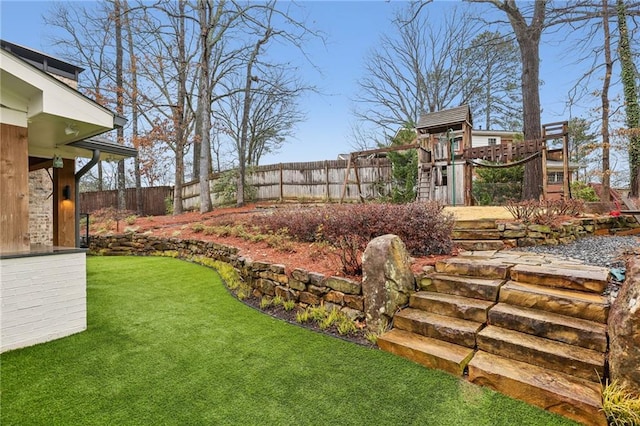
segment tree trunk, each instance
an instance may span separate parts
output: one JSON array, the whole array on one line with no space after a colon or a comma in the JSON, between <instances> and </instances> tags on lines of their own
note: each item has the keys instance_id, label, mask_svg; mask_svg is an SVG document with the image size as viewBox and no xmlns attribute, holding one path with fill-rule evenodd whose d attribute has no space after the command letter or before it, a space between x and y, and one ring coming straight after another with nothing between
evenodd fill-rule
<instances>
[{"instance_id":1,"label":"tree trunk","mask_svg":"<svg viewBox=\"0 0 640 426\"><path fill-rule=\"evenodd\" d=\"M632 59L626 17L626 8L623 0L617 0L617 14L620 37L618 49L621 65L621 70L625 103L626 105L626 123L629 133L629 158L630 180L630 196L635 197L640 197L640 106L638 100L638 91L634 64Z\"/></svg>"},{"instance_id":2,"label":"tree trunk","mask_svg":"<svg viewBox=\"0 0 640 426\"><path fill-rule=\"evenodd\" d=\"M124 113L123 82L123 57L122 34L122 18L121 20L122 9L119 0L114 0L115 43L116 47L116 113L123 117ZM126 210L125 185L126 187L125 174L125 167L124 160L118 161L117 173L118 203L118 210ZM124 128L118 128L117 133L118 144L124 144Z\"/></svg>"},{"instance_id":3,"label":"tree trunk","mask_svg":"<svg viewBox=\"0 0 640 426\"><path fill-rule=\"evenodd\" d=\"M178 82L177 105L173 108L173 112L176 140L175 159L176 163L174 189L174 197L173 214L176 215L183 213L182 196L182 192L184 180L184 151L187 144L185 139L187 139L185 118L187 94L186 84L187 76L187 66L185 42L185 1L181 0L178 4L179 12L178 31L177 38L178 60L180 64L178 76Z\"/></svg>"},{"instance_id":4,"label":"tree trunk","mask_svg":"<svg viewBox=\"0 0 640 426\"><path fill-rule=\"evenodd\" d=\"M523 17L517 9L514 2L505 2L505 11L508 15L520 49L522 64L522 75L521 79L523 102L523 131L525 140L538 140L541 136L541 112L539 90L539 44L545 17L546 0L535 1L534 15L531 22L528 26ZM523 199L538 199L542 193L542 167L541 158L537 158L525 164L523 187Z\"/></svg>"},{"instance_id":5,"label":"tree trunk","mask_svg":"<svg viewBox=\"0 0 640 426\"><path fill-rule=\"evenodd\" d=\"M138 98L137 75L137 58L135 54L135 48L133 38L133 34L130 23L129 16L129 9L127 0L123 0L123 5L124 11L123 15L127 34L127 42L129 51L130 69L130 93L131 111L132 115L131 119L132 129L132 144L136 149L140 148L137 140L138 136ZM140 216L143 212L140 161L138 155L134 159L135 188L136 196L136 214Z\"/></svg>"},{"instance_id":6,"label":"tree trunk","mask_svg":"<svg viewBox=\"0 0 640 426\"><path fill-rule=\"evenodd\" d=\"M199 98L199 108L200 116L195 119L200 121L201 127L199 150L199 166L198 171L200 191L200 212L204 213L212 210L212 203L209 186L210 166L210 151L211 113L211 97L209 73L209 54L211 47L208 40L209 36L208 7L208 2L201 0L198 3L198 9L201 33L201 48Z\"/></svg>"},{"instance_id":7,"label":"tree trunk","mask_svg":"<svg viewBox=\"0 0 640 426\"><path fill-rule=\"evenodd\" d=\"M602 192L601 201L606 202L610 202L610 145L609 122L610 104L608 96L613 66L611 54L611 42L609 25L608 4L608 0L603 0L603 21L604 43L605 73L601 97L602 109L602 125L601 129L602 141Z\"/></svg>"}]
</instances>

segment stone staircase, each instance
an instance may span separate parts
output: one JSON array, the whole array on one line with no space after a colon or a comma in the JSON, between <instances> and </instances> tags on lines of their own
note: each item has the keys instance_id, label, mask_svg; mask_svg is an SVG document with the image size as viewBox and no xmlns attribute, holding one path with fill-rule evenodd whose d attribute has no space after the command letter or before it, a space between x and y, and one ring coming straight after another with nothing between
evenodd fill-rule
<instances>
[{"instance_id":1,"label":"stone staircase","mask_svg":"<svg viewBox=\"0 0 640 426\"><path fill-rule=\"evenodd\" d=\"M484 252L460 256L436 263L435 270L423 276L419 283L420 290L411 296L409 306L395 315L392 330L379 337L378 344L381 348L432 368L467 377L471 382L488 387L510 396L587 424L606 425L606 420L601 410L600 380L605 377L607 344L606 323L609 306L606 297L600 295L607 284L608 273L606 269L583 265L577 262L557 261L537 254L510 252Z\"/></svg>"},{"instance_id":2,"label":"stone staircase","mask_svg":"<svg viewBox=\"0 0 640 426\"><path fill-rule=\"evenodd\" d=\"M470 251L501 250L506 248L505 241L501 239L500 232L495 219L481 219L477 220L456 220L454 226L452 233L452 238L455 245L464 250Z\"/></svg>"}]
</instances>

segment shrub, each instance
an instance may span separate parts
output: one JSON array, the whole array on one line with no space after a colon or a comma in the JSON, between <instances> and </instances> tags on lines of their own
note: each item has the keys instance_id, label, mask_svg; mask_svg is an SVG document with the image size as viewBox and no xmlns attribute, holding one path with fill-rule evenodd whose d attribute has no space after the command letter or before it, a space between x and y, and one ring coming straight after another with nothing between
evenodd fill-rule
<instances>
[{"instance_id":1,"label":"shrub","mask_svg":"<svg viewBox=\"0 0 640 426\"><path fill-rule=\"evenodd\" d=\"M203 232L205 229L205 225L202 225L204 224L198 222L191 225L191 228L193 232L198 233Z\"/></svg>"},{"instance_id":2,"label":"shrub","mask_svg":"<svg viewBox=\"0 0 640 426\"><path fill-rule=\"evenodd\" d=\"M505 203L516 194L519 197L522 191L522 184L524 173L524 166L512 166L514 167L502 168L479 167L475 169L478 177L473 183L472 191L475 199L479 205L501 205Z\"/></svg>"},{"instance_id":3,"label":"shrub","mask_svg":"<svg viewBox=\"0 0 640 426\"><path fill-rule=\"evenodd\" d=\"M579 181L571 182L571 195L577 199L582 200L588 202L595 202L599 201L599 198L594 189L594 188L590 186L585 183Z\"/></svg>"},{"instance_id":4,"label":"shrub","mask_svg":"<svg viewBox=\"0 0 640 426\"><path fill-rule=\"evenodd\" d=\"M442 206L434 202L426 203L415 202L401 205L376 203L368 204L334 205L323 207L303 208L278 211L254 219L254 223L264 230L274 232L286 228L290 237L300 242L325 242L336 248L336 253L342 263L344 272L350 275L355 275L361 271L360 256L369 241L376 237L387 234L395 234L401 238L412 255L447 254L452 249L451 234L454 222L453 217L442 213Z\"/></svg>"},{"instance_id":5,"label":"shrub","mask_svg":"<svg viewBox=\"0 0 640 426\"><path fill-rule=\"evenodd\" d=\"M135 224L136 220L137 220L137 216L135 215L130 215L125 218L125 222L127 225L131 225Z\"/></svg>"}]
</instances>

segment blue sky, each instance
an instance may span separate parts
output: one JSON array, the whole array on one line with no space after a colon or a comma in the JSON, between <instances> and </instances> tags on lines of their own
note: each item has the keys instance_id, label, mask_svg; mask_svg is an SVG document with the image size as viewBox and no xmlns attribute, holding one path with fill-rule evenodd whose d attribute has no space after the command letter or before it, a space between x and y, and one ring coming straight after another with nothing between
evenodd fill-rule
<instances>
[{"instance_id":1,"label":"blue sky","mask_svg":"<svg viewBox=\"0 0 640 426\"><path fill-rule=\"evenodd\" d=\"M353 151L350 136L352 98L358 92L357 81L363 74L363 61L368 51L374 47L381 33L391 31L390 21L396 8L407 4L403 2L378 0L374 1L325 1L301 2L307 10L310 24L327 34L326 47L317 42L311 44L307 50L315 65L320 68L321 74L309 67L305 71L305 80L318 86L324 94L308 94L301 103L309 119L298 126L297 137L285 144L280 153L266 156L261 163L266 164L281 162L335 159L339 153ZM541 89L541 100L543 107L542 123L558 121L569 118L569 112L565 110L566 93L576 79L582 72L580 67L571 64L571 55L560 49L543 38L541 49L541 79L545 82ZM47 40L52 30L44 25L42 16L46 14L52 2L12 1L0 0L1 9L0 34L3 39L40 50L55 56L55 47ZM452 2L440 1L430 5L430 13L436 14L451 6ZM564 34L569 38L579 36L575 34Z\"/></svg>"}]
</instances>

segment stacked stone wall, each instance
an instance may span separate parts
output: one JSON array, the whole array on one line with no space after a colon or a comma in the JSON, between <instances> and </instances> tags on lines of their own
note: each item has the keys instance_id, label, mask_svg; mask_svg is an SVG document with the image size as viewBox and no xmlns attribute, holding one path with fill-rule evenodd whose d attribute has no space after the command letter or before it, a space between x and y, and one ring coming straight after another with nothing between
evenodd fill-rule
<instances>
[{"instance_id":1,"label":"stacked stone wall","mask_svg":"<svg viewBox=\"0 0 640 426\"><path fill-rule=\"evenodd\" d=\"M46 169L40 169L29 173L29 225L30 243L33 245L42 245L51 246L53 243L53 203L52 199L53 183L49 174Z\"/></svg>"}]
</instances>

